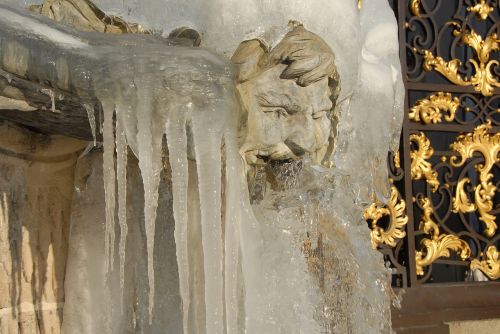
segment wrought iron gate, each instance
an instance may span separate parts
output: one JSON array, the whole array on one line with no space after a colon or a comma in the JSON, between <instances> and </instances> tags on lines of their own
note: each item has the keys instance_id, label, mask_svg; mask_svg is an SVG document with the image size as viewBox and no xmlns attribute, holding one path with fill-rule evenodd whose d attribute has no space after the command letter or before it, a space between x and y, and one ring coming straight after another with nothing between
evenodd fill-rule
<instances>
[{"instance_id":1,"label":"wrought iron gate","mask_svg":"<svg viewBox=\"0 0 500 334\"><path fill-rule=\"evenodd\" d=\"M372 244L382 252L393 270L393 287L411 290L430 285L443 288L446 284L460 282L460 286L474 286L475 291L491 291L499 286L500 272L500 233L497 219L500 212L499 190L500 184L500 78L499 52L500 1L486 0L390 0L399 23L400 54L406 91L405 114L400 151L389 155L388 163L393 186L391 199L387 205L373 204L364 214L372 230Z\"/></svg>"}]
</instances>

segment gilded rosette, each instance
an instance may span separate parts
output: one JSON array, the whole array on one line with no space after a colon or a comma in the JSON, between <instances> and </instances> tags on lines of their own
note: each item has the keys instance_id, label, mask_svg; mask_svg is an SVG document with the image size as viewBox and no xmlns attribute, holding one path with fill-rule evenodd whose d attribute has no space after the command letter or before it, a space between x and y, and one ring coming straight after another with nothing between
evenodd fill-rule
<instances>
[{"instance_id":1,"label":"gilded rosette","mask_svg":"<svg viewBox=\"0 0 500 334\"><path fill-rule=\"evenodd\" d=\"M448 123L454 120L456 112L460 104L457 97L453 98L451 93L440 92L427 98L419 100L410 110L409 119L418 122L422 122L426 124L434 123L435 124L442 122L442 112L447 112L449 113L443 117Z\"/></svg>"},{"instance_id":2,"label":"gilded rosette","mask_svg":"<svg viewBox=\"0 0 500 334\"><path fill-rule=\"evenodd\" d=\"M391 247L395 247L398 240L403 238L407 235L404 230L408 220L406 213L406 205L405 201L399 199L399 193L396 187L392 185L390 199L386 206L382 207L374 203L364 211L364 219L371 222L371 238L372 248L377 249L378 245L385 244ZM389 226L385 229L377 225L378 221L385 216L388 216L390 220Z\"/></svg>"}]
</instances>

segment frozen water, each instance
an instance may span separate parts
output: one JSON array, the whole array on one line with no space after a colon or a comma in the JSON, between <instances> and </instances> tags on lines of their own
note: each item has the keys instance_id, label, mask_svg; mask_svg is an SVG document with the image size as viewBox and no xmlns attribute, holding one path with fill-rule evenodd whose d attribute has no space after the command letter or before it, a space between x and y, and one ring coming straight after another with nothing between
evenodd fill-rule
<instances>
[{"instance_id":1,"label":"frozen water","mask_svg":"<svg viewBox=\"0 0 500 334\"><path fill-rule=\"evenodd\" d=\"M115 226L116 189L115 188L116 184L115 155L115 142L113 118L114 114L114 105L103 100L102 104L105 114L103 125L103 146L104 150L103 161L104 185L106 210L105 217L106 217L105 234L105 250L106 270L110 271L113 266L114 254Z\"/></svg>"},{"instance_id":2,"label":"frozen water","mask_svg":"<svg viewBox=\"0 0 500 334\"><path fill-rule=\"evenodd\" d=\"M124 289L125 262L126 256L125 252L126 250L126 243L128 231L127 220L127 160L127 139L125 133L122 117L118 117L119 121L116 124L115 134L116 160L116 172L118 196L118 218L120 229L119 254L120 260L120 289ZM119 104L115 113L120 114L123 112Z\"/></svg>"},{"instance_id":3,"label":"frozen water","mask_svg":"<svg viewBox=\"0 0 500 334\"><path fill-rule=\"evenodd\" d=\"M72 36L52 27L46 25L37 21L27 20L21 15L6 8L0 8L0 20L3 22L8 24L13 27L17 27L31 34L40 38L53 41L64 48L84 48L88 46L84 41Z\"/></svg>"},{"instance_id":4,"label":"frozen water","mask_svg":"<svg viewBox=\"0 0 500 334\"><path fill-rule=\"evenodd\" d=\"M96 127L95 110L93 105L85 103L84 106L85 110L86 110L89 121L89 123L91 130L93 138L94 147L95 147L97 143L96 132Z\"/></svg>"},{"instance_id":5,"label":"frozen water","mask_svg":"<svg viewBox=\"0 0 500 334\"><path fill-rule=\"evenodd\" d=\"M168 145L168 150L171 157L169 160L172 173L173 207L175 223L175 229L174 234L176 245L176 250L179 278L179 288L182 301L183 321L183 329L186 334L188 331L188 314L190 306L189 276L188 249L188 167L187 146L186 119L190 104L188 102L185 106L177 105L177 113L172 113L167 121L166 130L166 137Z\"/></svg>"},{"instance_id":6,"label":"frozen water","mask_svg":"<svg viewBox=\"0 0 500 334\"><path fill-rule=\"evenodd\" d=\"M178 304L180 328L189 333L318 333L322 332L385 333L390 331L388 275L380 255L370 249L369 235L361 212L374 191L382 197L386 195L385 157L389 148L394 149L398 138L403 93L397 54L397 32L395 20L384 0L366 1L360 15L354 1L339 0L291 1L173 1L158 0L143 6L138 1L98 1L128 15L145 18L152 27L166 32L185 24L201 32L204 47L228 58L242 39L257 38L272 46L286 30L289 19L298 20L327 41L335 52L342 81L342 94L339 99L337 148L333 160L336 169L328 170L314 166L303 169L293 187L285 192L269 191L262 203L252 207L249 202L242 160L236 146L237 113L234 99L232 73L227 60L203 49L188 48L151 36L108 36L80 32L54 24L47 19L0 6L0 44L16 42L18 52L30 51L29 66L33 80L48 80L56 89L69 90L86 101L97 100L102 104L104 153L103 164L105 211L105 270L108 287L86 284L84 303L78 296L68 299L66 308L74 313L64 326L74 332L98 328L103 315L96 313L91 302L102 298L104 289L110 297L118 290L124 295L118 316L115 299L106 301L111 311L106 318L114 332L139 331L154 332L166 299L155 291L177 281L162 279L158 273L166 273L165 264L155 259L158 224L169 219L158 215L161 198L159 191L166 168L170 172L176 260L179 302L173 303L168 313L173 315ZM127 185L128 147L138 160L144 195L140 204L129 200L132 195ZM129 260L139 258L144 252L145 264L134 268L133 277L142 269L147 272L145 285L138 277L133 292L127 290ZM119 275L115 278L115 217L119 221ZM56 64L71 71L70 82L59 83ZM94 318L87 324L75 318L75 306ZM66 285L76 290L84 276L74 274ZM20 66L15 75L24 76L26 67ZM307 242L312 253L300 252ZM146 247L139 241L141 233L146 237ZM84 252L87 263L97 261ZM81 242L83 249L91 253L85 242ZM6 49L1 47L2 61Z\"/></svg>"}]
</instances>

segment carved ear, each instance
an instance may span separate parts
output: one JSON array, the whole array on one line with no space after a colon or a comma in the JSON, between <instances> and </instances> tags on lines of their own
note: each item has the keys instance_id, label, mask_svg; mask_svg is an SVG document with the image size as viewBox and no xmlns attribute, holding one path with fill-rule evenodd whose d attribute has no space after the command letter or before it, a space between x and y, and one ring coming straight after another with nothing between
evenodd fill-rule
<instances>
[{"instance_id":1,"label":"carved ear","mask_svg":"<svg viewBox=\"0 0 500 334\"><path fill-rule=\"evenodd\" d=\"M231 59L231 62L236 65L238 69L237 78L237 82L243 82L248 80L252 77L259 72L259 62L262 57L266 52L265 46L257 39L245 41L238 46Z\"/></svg>"}]
</instances>

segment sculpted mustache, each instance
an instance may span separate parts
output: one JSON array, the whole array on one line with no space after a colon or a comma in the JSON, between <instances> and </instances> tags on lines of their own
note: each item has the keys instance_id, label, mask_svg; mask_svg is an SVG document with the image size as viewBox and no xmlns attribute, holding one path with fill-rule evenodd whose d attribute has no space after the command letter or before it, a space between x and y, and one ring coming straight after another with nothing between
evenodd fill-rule
<instances>
[{"instance_id":1,"label":"sculpted mustache","mask_svg":"<svg viewBox=\"0 0 500 334\"><path fill-rule=\"evenodd\" d=\"M290 149L293 154L297 156L301 156L305 154L306 152L304 149L293 141L286 139L284 142L286 146Z\"/></svg>"}]
</instances>

